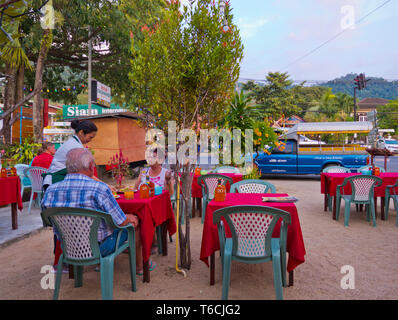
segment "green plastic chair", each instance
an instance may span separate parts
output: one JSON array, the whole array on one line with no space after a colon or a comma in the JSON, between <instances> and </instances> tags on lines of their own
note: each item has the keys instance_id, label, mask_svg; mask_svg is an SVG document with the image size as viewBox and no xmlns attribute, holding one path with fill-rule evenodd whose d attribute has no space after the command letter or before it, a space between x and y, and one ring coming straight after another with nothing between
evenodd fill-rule
<instances>
[{"instance_id":1,"label":"green plastic chair","mask_svg":"<svg viewBox=\"0 0 398 320\"><path fill-rule=\"evenodd\" d=\"M325 167L322 171L324 173L351 173L351 170L348 168L340 166L327 166L329 167ZM332 211L332 196L331 198L328 194L327 196L328 210L331 211Z\"/></svg>"},{"instance_id":2,"label":"green plastic chair","mask_svg":"<svg viewBox=\"0 0 398 320\"><path fill-rule=\"evenodd\" d=\"M373 226L376 227L376 221L374 201L374 188L382 185L382 179L378 177L370 175L358 175L345 178L343 184L337 186L336 201L336 220L339 220L341 199L345 200L344 226L348 226L349 222L350 211L350 207L351 203L366 205L367 219L368 223L370 220L370 213L372 214ZM352 195L344 195L344 187L349 183L350 183L352 191Z\"/></svg>"},{"instance_id":3,"label":"green plastic chair","mask_svg":"<svg viewBox=\"0 0 398 320\"><path fill-rule=\"evenodd\" d=\"M25 168L25 173L29 178L30 179L32 188L28 211L28 214L30 214L34 195L36 192L37 196L37 202L39 207L40 207L41 199L43 192L43 174L47 173L48 169L40 167L30 167L26 169Z\"/></svg>"},{"instance_id":4,"label":"green plastic chair","mask_svg":"<svg viewBox=\"0 0 398 320\"><path fill-rule=\"evenodd\" d=\"M272 261L276 299L283 300L283 291L282 286L286 286L286 251L287 227L291 222L291 218L288 212L276 208L261 206L232 206L215 211L213 215L213 223L217 224L220 246L222 265L222 300L228 300L231 264L232 260L251 264ZM280 238L272 238L273 231L278 219L282 219L281 223ZM232 238L227 238L223 221L226 221L231 232Z\"/></svg>"},{"instance_id":5,"label":"green plastic chair","mask_svg":"<svg viewBox=\"0 0 398 320\"><path fill-rule=\"evenodd\" d=\"M271 183L263 180L255 179L246 179L248 180L243 180L232 184L230 191L232 193L276 193L276 189L274 185Z\"/></svg>"},{"instance_id":6,"label":"green plastic chair","mask_svg":"<svg viewBox=\"0 0 398 320\"><path fill-rule=\"evenodd\" d=\"M358 169L357 168L357 172L368 171L371 166L372 165L366 165L368 166L363 166ZM385 171L385 169L381 167L375 166L375 168L379 168L381 170L379 171L384 173Z\"/></svg>"},{"instance_id":7,"label":"green plastic chair","mask_svg":"<svg viewBox=\"0 0 398 320\"><path fill-rule=\"evenodd\" d=\"M385 219L388 220L389 205L390 199L392 199L394 204L394 206L396 213L396 225L398 228L398 196L396 191L395 190L396 187L398 187L398 180L397 180L394 185L389 185L386 187L385 200Z\"/></svg>"},{"instance_id":8,"label":"green plastic chair","mask_svg":"<svg viewBox=\"0 0 398 320\"><path fill-rule=\"evenodd\" d=\"M31 188L32 186L29 178L25 173L26 169L29 168L29 165L23 164L16 164L15 167L17 171L17 175L19 176L21 183L21 197L23 197L25 187L26 188Z\"/></svg>"},{"instance_id":9,"label":"green plastic chair","mask_svg":"<svg viewBox=\"0 0 398 320\"><path fill-rule=\"evenodd\" d=\"M198 184L201 186L202 190L202 216L201 221L203 225L205 217L206 212L206 208L208 204L214 197L215 190L218 184L218 180L220 179L222 184L225 186L229 181L231 187L232 183L233 185L233 181L231 177L225 176L221 174L217 174L211 173L213 174L209 174L202 176L198 177Z\"/></svg>"},{"instance_id":10,"label":"green plastic chair","mask_svg":"<svg viewBox=\"0 0 398 320\"><path fill-rule=\"evenodd\" d=\"M61 282L63 262L73 266L75 279L75 287L81 287L83 284L83 267L89 265L100 264L100 271L102 299L110 301L113 297L113 284L114 262L115 257L128 248L129 252L130 271L132 291L136 292L136 270L135 247L135 232L134 227L130 224L123 226L117 226L113 221L111 215L104 212L86 209L58 207L60 208L49 208L40 213L46 227L54 224L60 234L63 252L59 259L57 270L55 288L53 299L58 299L59 291ZM120 231L118 235L114 252L104 257L101 256L97 232L102 218L109 227L122 230L127 230L128 238L123 244L119 244L121 233Z\"/></svg>"},{"instance_id":11,"label":"green plastic chair","mask_svg":"<svg viewBox=\"0 0 398 320\"><path fill-rule=\"evenodd\" d=\"M211 170L215 173L240 173L240 172L239 168L231 166L221 166L219 167L218 167L213 170Z\"/></svg>"}]
</instances>

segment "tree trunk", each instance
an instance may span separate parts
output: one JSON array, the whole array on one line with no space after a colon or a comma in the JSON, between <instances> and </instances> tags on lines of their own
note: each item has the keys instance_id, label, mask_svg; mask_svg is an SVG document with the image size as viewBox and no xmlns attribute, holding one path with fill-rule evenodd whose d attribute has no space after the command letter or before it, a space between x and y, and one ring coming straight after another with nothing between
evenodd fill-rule
<instances>
[{"instance_id":1,"label":"tree trunk","mask_svg":"<svg viewBox=\"0 0 398 320\"><path fill-rule=\"evenodd\" d=\"M7 78L7 82L5 86L4 97L4 112L10 109L14 105L15 101L15 96L16 78L17 70L7 64L5 70ZM6 144L12 143L11 139L12 135L12 125L11 127L10 122L12 115L12 113L8 115L3 119L3 129L2 129L4 140Z\"/></svg>"},{"instance_id":2,"label":"tree trunk","mask_svg":"<svg viewBox=\"0 0 398 320\"><path fill-rule=\"evenodd\" d=\"M43 34L43 38L36 66L35 82L34 87L36 89L40 88L40 92L35 96L33 106L33 131L34 141L37 143L41 143L43 139L43 101L41 92L42 90L42 81L45 61L49 47L51 46L51 40L52 34L50 29L45 29Z\"/></svg>"},{"instance_id":3,"label":"tree trunk","mask_svg":"<svg viewBox=\"0 0 398 320\"><path fill-rule=\"evenodd\" d=\"M180 216L183 216L185 221L185 235L182 229L181 217L179 220L179 226L178 224L179 232L180 254L180 264L181 268L189 270L191 266L192 261L191 257L190 238L190 213L192 209L191 190L192 180L191 171L192 165L184 165L178 164L176 172L181 173L181 181L180 208Z\"/></svg>"}]
</instances>

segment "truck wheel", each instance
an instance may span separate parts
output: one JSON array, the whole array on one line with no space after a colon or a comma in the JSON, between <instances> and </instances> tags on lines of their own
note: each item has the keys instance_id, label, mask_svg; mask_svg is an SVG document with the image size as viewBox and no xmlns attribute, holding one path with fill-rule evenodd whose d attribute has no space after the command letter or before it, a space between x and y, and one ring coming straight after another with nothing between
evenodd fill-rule
<instances>
[{"instance_id":1,"label":"truck wheel","mask_svg":"<svg viewBox=\"0 0 398 320\"><path fill-rule=\"evenodd\" d=\"M338 163L334 163L336 164L329 164L325 165L322 169L322 171L327 168L330 167L337 167L335 166L340 167L342 166Z\"/></svg>"}]
</instances>

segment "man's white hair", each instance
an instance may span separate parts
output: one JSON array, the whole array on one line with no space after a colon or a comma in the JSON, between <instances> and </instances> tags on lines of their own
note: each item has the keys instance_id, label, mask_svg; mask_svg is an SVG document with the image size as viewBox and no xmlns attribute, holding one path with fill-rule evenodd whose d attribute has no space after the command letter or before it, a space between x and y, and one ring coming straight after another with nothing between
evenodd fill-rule
<instances>
[{"instance_id":1,"label":"man's white hair","mask_svg":"<svg viewBox=\"0 0 398 320\"><path fill-rule=\"evenodd\" d=\"M94 158L92 154L88 149L84 148L74 148L76 149L72 149L67 153L66 158L66 168L68 173L77 173L83 171L87 171L90 169L90 165L93 161L94 163Z\"/></svg>"}]
</instances>

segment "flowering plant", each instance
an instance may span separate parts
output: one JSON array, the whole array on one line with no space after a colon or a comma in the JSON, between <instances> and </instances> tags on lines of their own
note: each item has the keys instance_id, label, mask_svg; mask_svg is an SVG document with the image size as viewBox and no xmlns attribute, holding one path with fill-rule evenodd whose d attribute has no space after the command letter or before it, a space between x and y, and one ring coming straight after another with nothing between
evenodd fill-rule
<instances>
[{"instance_id":1,"label":"flowering plant","mask_svg":"<svg viewBox=\"0 0 398 320\"><path fill-rule=\"evenodd\" d=\"M257 153L262 150L268 154L276 147L278 147L279 144L277 135L267 121L254 122L253 138L253 142L254 148Z\"/></svg>"},{"instance_id":2,"label":"flowering plant","mask_svg":"<svg viewBox=\"0 0 398 320\"><path fill-rule=\"evenodd\" d=\"M109 165L111 169L112 177L116 180L117 184L117 188L119 191L122 187L122 183L126 176L130 174L130 172L128 158L123 156L122 150L121 150L117 153L111 157L109 161Z\"/></svg>"}]
</instances>

